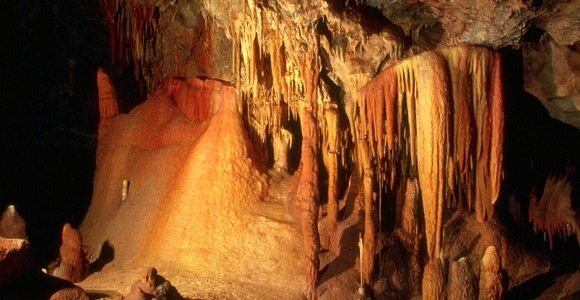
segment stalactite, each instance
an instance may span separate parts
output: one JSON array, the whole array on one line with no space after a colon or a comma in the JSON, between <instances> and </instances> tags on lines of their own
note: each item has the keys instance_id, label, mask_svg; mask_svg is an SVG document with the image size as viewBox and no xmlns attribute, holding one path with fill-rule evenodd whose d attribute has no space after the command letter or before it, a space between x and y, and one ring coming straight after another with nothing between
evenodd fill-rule
<instances>
[{"instance_id":1,"label":"stalactite","mask_svg":"<svg viewBox=\"0 0 580 300\"><path fill-rule=\"evenodd\" d=\"M272 145L273 145L274 165L274 169L281 172L288 172L288 152L293 142L293 138L292 133L282 127L277 133L274 133Z\"/></svg>"},{"instance_id":2,"label":"stalactite","mask_svg":"<svg viewBox=\"0 0 580 300\"><path fill-rule=\"evenodd\" d=\"M154 54L154 50L157 37L158 18L159 18L158 8L153 5L137 3L137 0L100 0L100 4L101 8L104 12L108 22L111 63L118 68L122 68L127 66L130 60L133 66L134 75L134 79L141 84L143 92L150 88L154 84L149 64Z\"/></svg>"},{"instance_id":3,"label":"stalactite","mask_svg":"<svg viewBox=\"0 0 580 300\"><path fill-rule=\"evenodd\" d=\"M505 124L504 113L504 91L502 78L503 74L501 54L494 52L491 55L491 67L489 83L490 89L489 93L491 110L491 123L492 127L491 136L490 172L491 188L491 205L495 204L499 196L501 187L501 182L503 175L503 153L504 143L503 136ZM493 209L487 213L493 215Z\"/></svg>"},{"instance_id":4,"label":"stalactite","mask_svg":"<svg viewBox=\"0 0 580 300\"><path fill-rule=\"evenodd\" d=\"M409 263L411 284L414 288L413 292L418 294L421 280L421 267L420 258L421 238L422 236L419 227L419 184L417 178L408 179L405 183L402 205L400 221L395 231L396 235L405 248L409 250Z\"/></svg>"},{"instance_id":5,"label":"stalactite","mask_svg":"<svg viewBox=\"0 0 580 300\"><path fill-rule=\"evenodd\" d=\"M125 14L123 11L124 7L121 3L121 0L100 0L100 7L104 12L108 23L109 37L111 61L114 65L121 59L123 59L124 51L124 40L122 40L124 36L124 29L122 32L120 28L124 28L125 20ZM124 63L124 59L122 62Z\"/></svg>"},{"instance_id":6,"label":"stalactite","mask_svg":"<svg viewBox=\"0 0 580 300\"><path fill-rule=\"evenodd\" d=\"M437 258L430 260L425 267L422 282L422 299L427 300L440 300L445 298L445 275L443 266L441 261Z\"/></svg>"},{"instance_id":7,"label":"stalactite","mask_svg":"<svg viewBox=\"0 0 580 300\"><path fill-rule=\"evenodd\" d=\"M425 218L425 230L427 242L427 252L430 259L438 258L441 247L441 238L443 222L443 205L446 195L445 189L447 169L446 165L448 154L448 128L449 124L448 117L449 113L448 96L448 80L447 75L444 71L447 66L442 57L433 53L419 56L411 62L416 69L417 93L416 103L417 137L417 155L419 180L422 193L423 207Z\"/></svg>"},{"instance_id":8,"label":"stalactite","mask_svg":"<svg viewBox=\"0 0 580 300\"><path fill-rule=\"evenodd\" d=\"M308 299L318 299L316 290L319 274L319 263L320 239L318 229L319 197L318 160L320 146L319 129L316 120L320 70L320 61L317 47L306 48L302 47L292 52L304 60L299 70L303 85L303 100L299 104L299 116L302 134L302 145L300 178L297 192L302 210L302 228L307 260L307 277L309 286ZM314 37L310 36L314 45L317 42Z\"/></svg>"},{"instance_id":9,"label":"stalactite","mask_svg":"<svg viewBox=\"0 0 580 300\"><path fill-rule=\"evenodd\" d=\"M458 199L470 209L474 208L479 221L483 221L493 214L493 205L498 197L503 169L503 150L504 118L501 64L499 54L484 48L469 46L461 46L419 55L402 61L384 70L361 90L353 117L359 152L359 166L370 169L366 174L372 174L368 182L376 181L377 199L382 199L385 193L396 193L390 199L399 199L395 208L398 222L405 204L400 202L403 184L396 184L418 176L422 199L428 255L430 259L438 258L441 247L444 203L450 199L449 207L456 206ZM372 191L365 193L365 203L373 205Z\"/></svg>"},{"instance_id":10,"label":"stalactite","mask_svg":"<svg viewBox=\"0 0 580 300\"><path fill-rule=\"evenodd\" d=\"M319 262L320 240L318 230L318 201L319 197L318 186L319 186L318 177L317 151L318 135L315 120L309 104L304 104L300 116L303 137L301 162L300 169L300 179L297 194L299 198L299 204L302 210L301 217L301 222L307 261L306 264L308 285L309 289L308 294L308 299L317 299L316 287L318 282Z\"/></svg>"},{"instance_id":11,"label":"stalactite","mask_svg":"<svg viewBox=\"0 0 580 300\"><path fill-rule=\"evenodd\" d=\"M97 71L98 105L99 103L99 123L98 136L100 140L106 133L110 124L110 120L115 117L119 114L118 104L116 95L115 90L111 81L109 77L101 67Z\"/></svg>"},{"instance_id":12,"label":"stalactite","mask_svg":"<svg viewBox=\"0 0 580 300\"><path fill-rule=\"evenodd\" d=\"M572 207L571 201L572 186L567 177L560 178L553 176L549 176L546 180L543 193L539 204L535 192L531 194L529 213L529 220L533 225L535 232L544 231L547 235L550 247L553 248L554 236L558 235L561 238L568 238L575 233L580 245L580 230L576 215Z\"/></svg>"},{"instance_id":13,"label":"stalactite","mask_svg":"<svg viewBox=\"0 0 580 300\"><path fill-rule=\"evenodd\" d=\"M490 119L489 100L487 88L489 67L489 52L484 49L477 48L472 51L470 66L470 72L472 73L473 87L473 98L475 115L475 119L477 130L477 137L475 155L475 167L476 171L475 190L475 211L476 217L479 222L483 222L486 218L487 213L491 204L491 194L490 167L489 163L491 143L491 128Z\"/></svg>"},{"instance_id":14,"label":"stalactite","mask_svg":"<svg viewBox=\"0 0 580 300\"><path fill-rule=\"evenodd\" d=\"M363 169L362 173L363 177L364 218L363 255L361 259L361 272L363 275L363 280L366 287L370 286L373 281L373 275L375 263L376 235L377 212L376 209L376 193L374 193L374 184L373 180L374 174L371 164L371 159L368 147L364 142L360 146L361 156L362 160L361 164Z\"/></svg>"}]
</instances>

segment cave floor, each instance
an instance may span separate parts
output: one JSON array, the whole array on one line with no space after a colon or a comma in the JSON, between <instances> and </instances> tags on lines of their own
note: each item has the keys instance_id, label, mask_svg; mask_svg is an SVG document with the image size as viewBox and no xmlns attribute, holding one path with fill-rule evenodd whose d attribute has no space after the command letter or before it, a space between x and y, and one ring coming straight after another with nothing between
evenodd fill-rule
<instances>
[{"instance_id":1,"label":"cave floor","mask_svg":"<svg viewBox=\"0 0 580 300\"><path fill-rule=\"evenodd\" d=\"M173 269L159 268L159 273L170 281L186 299L205 299L209 300L216 299L238 299L242 300L249 299L279 299L277 292L265 289L259 286L240 282L225 281L213 278L194 277L188 271ZM131 285L137 277L139 279L145 270L141 268L123 268L112 265L106 267L101 271L92 274L82 282L78 283L87 293L91 299L122 299L122 295L128 294Z\"/></svg>"}]
</instances>

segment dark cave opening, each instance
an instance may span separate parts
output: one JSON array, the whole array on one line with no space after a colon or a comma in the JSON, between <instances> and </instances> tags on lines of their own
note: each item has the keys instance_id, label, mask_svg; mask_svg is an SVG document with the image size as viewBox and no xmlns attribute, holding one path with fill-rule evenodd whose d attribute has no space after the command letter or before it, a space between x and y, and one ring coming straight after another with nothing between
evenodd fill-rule
<instances>
[{"instance_id":1,"label":"dark cave opening","mask_svg":"<svg viewBox=\"0 0 580 300\"><path fill-rule=\"evenodd\" d=\"M44 265L55 258L60 244L60 230L66 221L77 227L83 219L91 200L96 146L96 132L98 117L95 76L97 67L104 64L107 58L102 21L98 4L91 1L20 1L9 3L7 18L2 18L11 25L3 27L11 46L2 48L2 60L3 70L0 129L0 208L13 203L27 223L27 229L37 260Z\"/></svg>"}]
</instances>

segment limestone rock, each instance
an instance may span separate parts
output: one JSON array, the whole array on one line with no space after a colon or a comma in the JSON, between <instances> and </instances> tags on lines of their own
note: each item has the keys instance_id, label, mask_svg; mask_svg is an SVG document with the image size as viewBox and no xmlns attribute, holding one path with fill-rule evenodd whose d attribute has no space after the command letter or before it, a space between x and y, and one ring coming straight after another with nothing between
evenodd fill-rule
<instances>
[{"instance_id":1,"label":"limestone rock","mask_svg":"<svg viewBox=\"0 0 580 300\"><path fill-rule=\"evenodd\" d=\"M522 51L525 62L524 67L524 89L539 99L546 108L552 117L574 126L580 129L580 43L573 46L558 43L551 37L547 34L544 34L537 43L529 43L524 46Z\"/></svg>"},{"instance_id":2,"label":"limestone rock","mask_svg":"<svg viewBox=\"0 0 580 300\"><path fill-rule=\"evenodd\" d=\"M9 205L4 212L0 218L0 237L8 238L23 239L27 240L28 238L26 232L26 224L25 222L18 213L14 205Z\"/></svg>"},{"instance_id":3,"label":"limestone rock","mask_svg":"<svg viewBox=\"0 0 580 300\"><path fill-rule=\"evenodd\" d=\"M132 286L128 295L123 299L128 300L143 300L148 299L171 300L181 300L183 298L171 283L157 273L156 268L148 268L142 279L136 281Z\"/></svg>"},{"instance_id":4,"label":"limestone rock","mask_svg":"<svg viewBox=\"0 0 580 300\"><path fill-rule=\"evenodd\" d=\"M502 273L501 260L498 252L495 246L489 246L485 251L482 260L480 272L479 289L479 300L496 300L503 299L505 291L502 280Z\"/></svg>"},{"instance_id":5,"label":"limestone rock","mask_svg":"<svg viewBox=\"0 0 580 300\"><path fill-rule=\"evenodd\" d=\"M422 285L422 299L427 300L435 300L444 299L445 283L445 276L443 266L439 259L432 259L425 267L423 276Z\"/></svg>"},{"instance_id":6,"label":"limestone rock","mask_svg":"<svg viewBox=\"0 0 580 300\"><path fill-rule=\"evenodd\" d=\"M81 234L68 223L63 226L62 235L62 244L60 248L60 254L61 262L54 272L54 276L68 280L72 282L79 282L88 276L89 268L89 262L83 249Z\"/></svg>"},{"instance_id":7,"label":"limestone rock","mask_svg":"<svg viewBox=\"0 0 580 300\"><path fill-rule=\"evenodd\" d=\"M30 253L29 243L25 240L21 239L7 239L0 237L0 286L10 281L18 278L32 269L33 263Z\"/></svg>"},{"instance_id":8,"label":"limestone rock","mask_svg":"<svg viewBox=\"0 0 580 300\"><path fill-rule=\"evenodd\" d=\"M477 283L475 276L470 268L466 258L462 258L457 261L451 262L449 268L449 282L447 295L448 295L447 299L452 300L465 300L476 299Z\"/></svg>"},{"instance_id":9,"label":"limestone rock","mask_svg":"<svg viewBox=\"0 0 580 300\"><path fill-rule=\"evenodd\" d=\"M74 287L69 287L59 290L50 297L50 300L89 300L89 298L85 292L79 287L73 286Z\"/></svg>"}]
</instances>

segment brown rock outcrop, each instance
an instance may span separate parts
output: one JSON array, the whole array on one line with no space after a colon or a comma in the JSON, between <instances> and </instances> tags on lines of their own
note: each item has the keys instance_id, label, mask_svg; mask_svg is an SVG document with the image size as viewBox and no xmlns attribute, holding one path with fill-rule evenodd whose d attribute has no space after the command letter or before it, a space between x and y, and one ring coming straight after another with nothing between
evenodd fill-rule
<instances>
[{"instance_id":1,"label":"brown rock outcrop","mask_svg":"<svg viewBox=\"0 0 580 300\"><path fill-rule=\"evenodd\" d=\"M31 271L33 267L33 262L31 257L29 244L26 240L20 239L7 239L0 237L0 286L6 283L19 278L21 276Z\"/></svg>"},{"instance_id":2,"label":"brown rock outcrop","mask_svg":"<svg viewBox=\"0 0 580 300\"><path fill-rule=\"evenodd\" d=\"M156 268L148 268L143 278L136 281L131 287L130 292L124 299L127 300L141 300L152 299L175 300L181 300L183 298L171 283L157 273Z\"/></svg>"},{"instance_id":3,"label":"brown rock outcrop","mask_svg":"<svg viewBox=\"0 0 580 300\"><path fill-rule=\"evenodd\" d=\"M8 238L13 239L22 239L27 240L28 238L26 232L26 224L25 222L18 213L14 205L9 205L3 213L0 219L0 237Z\"/></svg>"},{"instance_id":4,"label":"brown rock outcrop","mask_svg":"<svg viewBox=\"0 0 580 300\"><path fill-rule=\"evenodd\" d=\"M88 276L89 268L89 262L87 258L87 255L83 248L82 239L80 233L69 224L67 223L63 226L62 235L62 244L60 248L60 257L61 261L59 266L54 271L54 276L74 282L79 282Z\"/></svg>"}]
</instances>

